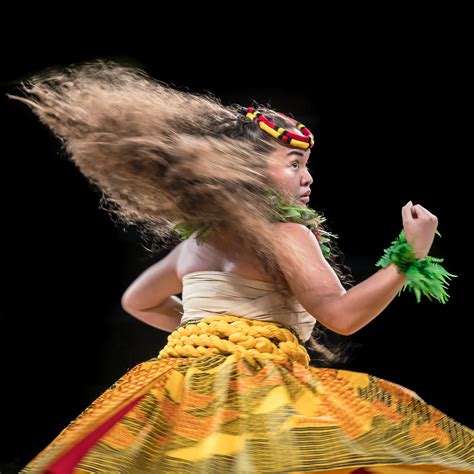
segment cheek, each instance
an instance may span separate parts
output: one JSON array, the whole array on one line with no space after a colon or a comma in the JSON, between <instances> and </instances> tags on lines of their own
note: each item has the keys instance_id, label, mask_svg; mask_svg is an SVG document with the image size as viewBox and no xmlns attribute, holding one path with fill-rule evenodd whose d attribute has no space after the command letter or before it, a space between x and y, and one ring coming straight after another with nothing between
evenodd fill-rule
<instances>
[{"instance_id":1,"label":"cheek","mask_svg":"<svg viewBox=\"0 0 474 474\"><path fill-rule=\"evenodd\" d=\"M270 168L269 171L272 180L286 187L291 189L295 187L299 187L300 177L298 170L289 166L287 167L278 167Z\"/></svg>"},{"instance_id":2,"label":"cheek","mask_svg":"<svg viewBox=\"0 0 474 474\"><path fill-rule=\"evenodd\" d=\"M285 180L291 182L296 181L294 182L299 182L300 178L300 176L297 170L290 168L289 168L285 170L284 174Z\"/></svg>"}]
</instances>

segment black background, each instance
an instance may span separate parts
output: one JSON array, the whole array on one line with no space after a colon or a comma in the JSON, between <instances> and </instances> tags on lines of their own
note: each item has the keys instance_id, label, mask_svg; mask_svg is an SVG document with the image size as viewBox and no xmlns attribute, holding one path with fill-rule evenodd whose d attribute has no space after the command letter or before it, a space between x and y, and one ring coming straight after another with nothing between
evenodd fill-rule
<instances>
[{"instance_id":1,"label":"black background","mask_svg":"<svg viewBox=\"0 0 474 474\"><path fill-rule=\"evenodd\" d=\"M15 91L15 82L45 68L104 57L140 67L158 79L195 92L211 91L226 104L237 102L246 105L254 99L293 114L315 133L317 142L310 165L314 180L310 207L323 211L358 282L376 272L375 263L402 228L401 207L409 200L422 205L438 216L441 239L437 236L430 255L443 257L446 269L457 276L449 287L450 301L445 305L424 300L417 304L414 294L403 293L375 320L350 338L355 348L346 369L373 374L413 389L426 401L465 425L473 426L470 391L472 340L470 329L471 251L469 199L472 186L468 169L472 155L470 120L466 118L466 65L461 36L454 39L436 27L410 39L395 28L381 41L381 31L366 36L362 30L339 43L321 42L318 34L293 42L292 35L258 39L252 30L235 30L228 40L215 35L206 41L198 35L184 37L181 45L172 37L150 37L132 42L125 36L103 36L99 42L85 35L73 44L63 36L47 41L36 35L5 50L1 79L3 243L2 349L4 410L3 473L24 465L110 385L133 366L158 354L168 335L127 315L120 307L121 294L139 273L163 255L152 258L139 246L136 234L113 223L105 212L98 209L99 195L60 151L59 143L25 106L4 96Z\"/></svg>"}]
</instances>

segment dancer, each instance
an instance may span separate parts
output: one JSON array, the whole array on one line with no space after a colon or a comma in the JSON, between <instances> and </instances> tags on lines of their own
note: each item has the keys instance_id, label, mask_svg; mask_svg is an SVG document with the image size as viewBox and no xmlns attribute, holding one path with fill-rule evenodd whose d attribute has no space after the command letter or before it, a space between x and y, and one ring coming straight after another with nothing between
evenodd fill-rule
<instances>
[{"instance_id":1,"label":"dancer","mask_svg":"<svg viewBox=\"0 0 474 474\"><path fill-rule=\"evenodd\" d=\"M474 472L473 431L449 417L405 387L373 375L311 364L306 344L318 350L322 359L337 360L338 354L317 341L316 321L339 334L350 335L371 322L403 289L445 304L450 275L437 260L428 254L437 231L438 219L421 205L408 202L402 209L402 230L376 264L380 268L371 277L351 287L349 271L337 263L338 249L322 215L307 205L312 178L306 166L316 140L309 129L291 117L265 107L226 106L214 97L177 91L136 69L101 60L58 70L50 70L23 84L22 94L9 96L30 106L42 122L56 134L80 171L102 191L104 207L128 225L135 225L156 244L171 247L171 252L133 281L122 297L123 309L148 324L170 332L167 343L154 358L136 365L101 395L46 446L21 472L228 473L334 472L343 473Z\"/></svg>"}]
</instances>

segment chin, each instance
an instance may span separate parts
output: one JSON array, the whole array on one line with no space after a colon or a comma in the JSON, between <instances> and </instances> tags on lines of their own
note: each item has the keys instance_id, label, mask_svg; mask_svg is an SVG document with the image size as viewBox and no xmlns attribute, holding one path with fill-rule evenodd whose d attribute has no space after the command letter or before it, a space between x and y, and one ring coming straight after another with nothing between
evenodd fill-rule
<instances>
[{"instance_id":1,"label":"chin","mask_svg":"<svg viewBox=\"0 0 474 474\"><path fill-rule=\"evenodd\" d=\"M297 200L302 204L306 206L308 205L309 201L309 199L308 198L304 198L298 197Z\"/></svg>"}]
</instances>

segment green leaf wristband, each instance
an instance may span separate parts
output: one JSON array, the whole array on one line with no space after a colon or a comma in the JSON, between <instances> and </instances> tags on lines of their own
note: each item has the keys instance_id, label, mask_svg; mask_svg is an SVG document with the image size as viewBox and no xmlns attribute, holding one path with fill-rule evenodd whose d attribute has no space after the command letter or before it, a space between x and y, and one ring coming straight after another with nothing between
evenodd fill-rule
<instances>
[{"instance_id":1,"label":"green leaf wristband","mask_svg":"<svg viewBox=\"0 0 474 474\"><path fill-rule=\"evenodd\" d=\"M393 263L403 272L407 279L406 283L400 291L398 297L406 288L415 293L418 304L421 298L422 293L432 302L432 297L445 305L449 297L446 291L449 285L448 279L458 276L446 271L443 266L439 264L445 259L428 256L417 259L414 252L413 246L407 241L405 232L402 230L397 239L393 241L391 246L384 250L384 255L377 261L376 266L384 268ZM436 233L441 237L440 233Z\"/></svg>"}]
</instances>

